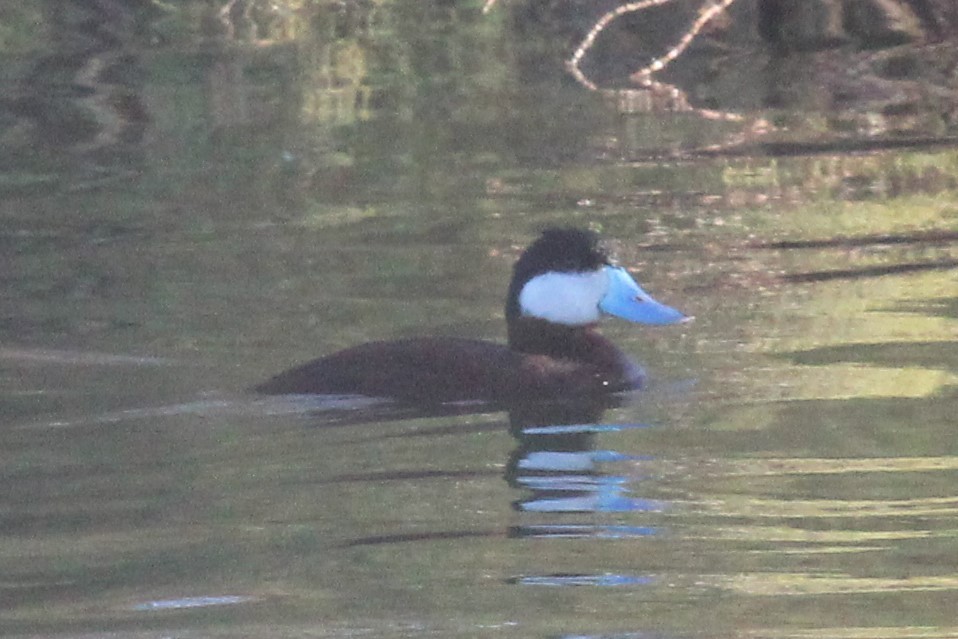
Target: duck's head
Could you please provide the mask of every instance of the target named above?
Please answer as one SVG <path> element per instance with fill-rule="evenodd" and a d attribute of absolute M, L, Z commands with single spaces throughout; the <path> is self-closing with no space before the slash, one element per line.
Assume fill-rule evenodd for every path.
<path fill-rule="evenodd" d="M 655 300 L 642 289 L 624 268 L 615 265 L 596 234 L 587 230 L 568 228 L 555 228 L 547 230 L 525 250 L 515 265 L 506 303 L 506 317 L 510 324 L 525 317 L 569 327 L 589 326 L 608 315 L 643 324 L 672 324 L 689 320 L 682 313 Z"/>

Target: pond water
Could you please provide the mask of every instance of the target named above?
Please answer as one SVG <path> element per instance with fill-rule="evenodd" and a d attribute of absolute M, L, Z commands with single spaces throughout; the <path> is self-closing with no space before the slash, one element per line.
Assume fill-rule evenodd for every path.
<path fill-rule="evenodd" d="M 564 42 L 520 38 L 508 11 L 383 5 L 319 10 L 307 24 L 281 15 L 255 35 L 230 30 L 186 47 L 156 45 L 117 54 L 64 41 L 63 50 L 7 53 L 4 90 L 33 106 L 3 110 L 0 241 L 0 634 L 12 637 L 949 637 L 958 635 L 958 345 L 958 156 L 943 130 L 923 144 L 860 150 L 867 131 L 847 136 L 856 153 L 791 146 L 787 154 L 724 152 L 750 124 L 698 114 L 638 112 L 579 87 L 561 69 Z M 616 244 L 619 258 L 657 298 L 697 317 L 693 323 L 652 329 L 608 321 L 603 331 L 649 370 L 650 388 L 602 406 L 566 404 L 507 410 L 475 403 L 432 411 L 354 398 L 263 398 L 245 389 L 295 363 L 369 340 L 435 334 L 504 341 L 502 306 L 512 262 L 539 230 L 553 224 L 592 226 Z M 779 112 L 778 124 L 817 122 L 820 112 Z M 799 129 L 791 141 L 820 141 L 821 130 Z M 111 67 L 95 81 L 77 73 Z"/>

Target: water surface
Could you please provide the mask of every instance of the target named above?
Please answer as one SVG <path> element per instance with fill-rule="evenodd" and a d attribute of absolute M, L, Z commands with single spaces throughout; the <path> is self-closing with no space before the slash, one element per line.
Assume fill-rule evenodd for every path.
<path fill-rule="evenodd" d="M 74 82 L 62 55 L 119 65 L 58 120 L 4 110 L 0 243 L 0 632 L 6 636 L 728 637 L 946 637 L 958 634 L 958 449 L 956 443 L 958 155 L 947 143 L 845 152 L 833 146 L 778 155 L 713 152 L 737 139 L 736 124 L 685 113 L 636 113 L 584 90 L 549 62 L 556 40 L 519 40 L 509 13 L 386 5 L 316 13 L 308 28 L 291 17 L 251 34 L 239 28 L 211 39 L 173 33 L 167 16 L 150 27 L 194 47 L 165 47 L 162 40 L 119 54 L 65 39 L 61 51 L 21 50 L 3 80 L 13 93 L 39 73 L 38 104 L 53 105 Z M 608 323 L 606 332 L 650 371 L 650 389 L 603 406 L 545 405 L 523 410 L 461 404 L 435 414 L 353 398 L 287 400 L 254 396 L 244 389 L 291 364 L 368 340 L 436 333 L 503 341 L 502 305 L 512 261 L 541 228 L 550 224 L 592 225 L 616 242 L 621 260 L 657 298 L 697 317 L 693 324 L 659 329 Z M 797 108 L 778 116 L 794 124 L 817 116 Z M 90 104 L 127 104 L 118 119 Z"/>

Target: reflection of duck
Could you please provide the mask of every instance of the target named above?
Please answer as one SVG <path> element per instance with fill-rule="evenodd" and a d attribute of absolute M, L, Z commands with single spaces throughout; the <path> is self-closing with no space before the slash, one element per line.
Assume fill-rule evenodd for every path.
<path fill-rule="evenodd" d="M 576 229 L 548 229 L 526 250 L 515 264 L 505 308 L 508 331 L 508 346 L 477 340 L 443 337 L 429 337 L 367 343 L 310 362 L 277 375 L 254 389 L 268 394 L 356 394 L 431 403 L 470 400 L 514 402 L 528 399 L 586 397 L 640 387 L 643 372 L 595 328 L 605 314 L 644 324 L 669 324 L 687 320 L 681 313 L 650 298 L 623 268 L 613 265 L 595 233 Z"/>

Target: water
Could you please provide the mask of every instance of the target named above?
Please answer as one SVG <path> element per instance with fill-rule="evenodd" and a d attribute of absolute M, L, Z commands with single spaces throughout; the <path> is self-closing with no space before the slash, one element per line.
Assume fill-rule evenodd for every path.
<path fill-rule="evenodd" d="M 319 11 L 311 26 L 251 47 L 248 33 L 234 33 L 235 47 L 191 52 L 155 44 L 124 60 L 134 79 L 102 81 L 97 88 L 140 104 L 97 135 L 74 124 L 67 139 L 39 120 L 5 110 L 0 215 L 0 631 L 5 636 L 278 637 L 946 637 L 958 634 L 958 454 L 955 441 L 957 155 L 948 147 L 771 155 L 677 153 L 733 139 L 737 124 L 682 114 L 623 113 L 547 68 L 553 40 L 518 45 L 504 13 L 383 6 L 370 11 Z M 512 261 L 539 228 L 554 223 L 595 225 L 618 244 L 620 259 L 655 297 L 697 317 L 693 324 L 658 329 L 608 323 L 604 331 L 651 372 L 651 389 L 602 405 L 545 405 L 508 410 L 463 403 L 432 414 L 358 398 L 261 398 L 244 389 L 297 362 L 371 339 L 433 334 L 503 340 L 501 309 Z M 25 90 L 17 78 L 49 61 L 49 52 L 26 50 L 3 77 L 12 95 Z M 58 96 L 68 82 L 43 73 L 39 90 Z M 780 116 L 794 124 L 816 116 L 798 111 Z M 165 17 L 152 25 L 183 39 Z"/>

